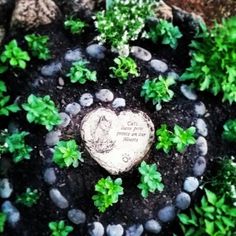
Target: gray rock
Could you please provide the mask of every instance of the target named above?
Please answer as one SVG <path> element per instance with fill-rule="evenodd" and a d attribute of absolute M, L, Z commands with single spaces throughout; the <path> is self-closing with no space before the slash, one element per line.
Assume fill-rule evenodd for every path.
<path fill-rule="evenodd" d="M 73 209 L 69 210 L 67 215 L 69 220 L 73 223 L 76 224 L 76 225 L 85 223 L 86 219 L 86 216 L 84 212 L 78 209 Z"/>
<path fill-rule="evenodd" d="M 195 106 L 195 111 L 198 116 L 203 116 L 206 112 L 206 107 L 204 103 L 202 102 L 198 102 Z"/>
<path fill-rule="evenodd" d="M 156 72 L 161 73 L 165 73 L 168 69 L 168 67 L 166 63 L 160 60 L 154 59 L 152 60 L 151 60 L 150 64 L 151 66 Z"/>
<path fill-rule="evenodd" d="M 124 232 L 124 230 L 121 224 L 116 224 L 118 225 L 108 225 L 106 229 L 107 236 L 122 236 Z"/>
<path fill-rule="evenodd" d="M 103 225 L 99 222 L 95 222 L 88 224 L 88 232 L 90 236 L 103 236 L 105 232 Z"/>
<path fill-rule="evenodd" d="M 184 84 L 182 85 L 181 85 L 180 89 L 182 93 L 187 99 L 192 100 L 196 100 L 197 98 L 197 96 L 195 92 L 190 86 Z"/>
<path fill-rule="evenodd" d="M 5 199 L 10 197 L 13 191 L 12 185 L 10 184 L 9 179 L 5 178 L 3 179 L 1 179 L 0 182 L 0 197 Z"/>
<path fill-rule="evenodd" d="M 65 82 L 63 78 L 61 77 L 58 78 L 58 83 L 60 86 L 64 86 L 65 84 Z"/>
<path fill-rule="evenodd" d="M 195 191 L 199 186 L 199 182 L 197 178 L 195 177 L 187 177 L 184 182 L 183 187 L 183 188 L 185 191 L 190 193 Z"/>
<path fill-rule="evenodd" d="M 62 67 L 62 66 L 61 62 L 52 62 L 51 64 L 43 66 L 41 69 L 41 73 L 43 76 L 47 76 L 49 77 L 54 76 L 61 71 Z"/>
<path fill-rule="evenodd" d="M 5 36 L 5 29 L 1 24 L 0 27 L 0 46 Z"/>
<path fill-rule="evenodd" d="M 9 201 L 5 201 L 5 203 L 4 201 L 1 207 L 2 211 L 2 212 L 6 214 L 7 218 L 7 222 L 13 227 L 19 222 L 20 218 L 20 213 L 18 209 Z"/>
<path fill-rule="evenodd" d="M 157 103 L 155 107 L 156 112 L 157 111 L 160 111 L 162 109 L 162 105 L 159 103 Z"/>
<path fill-rule="evenodd" d="M 86 49 L 87 54 L 92 57 L 96 59 L 101 59 L 105 58 L 105 54 L 106 48 L 102 45 L 96 44 L 93 44 L 89 45 Z"/>
<path fill-rule="evenodd" d="M 46 136 L 45 142 L 46 144 L 47 145 L 51 147 L 51 146 L 55 146 L 59 141 L 60 140 L 61 132 L 62 131 L 58 130 L 56 131 L 50 131 Z"/>
<path fill-rule="evenodd" d="M 168 73 L 168 77 L 171 77 L 176 80 L 179 80 L 179 76 L 176 72 L 172 71 Z"/>
<path fill-rule="evenodd" d="M 151 233 L 156 234 L 160 233 L 162 228 L 159 222 L 153 219 L 152 219 L 150 220 L 149 220 L 146 222 L 144 227 L 147 232 Z"/>
<path fill-rule="evenodd" d="M 193 172 L 195 176 L 201 176 L 204 172 L 206 168 L 206 160 L 203 156 L 199 156 L 201 157 L 198 157 L 195 163 L 193 168 Z"/>
<path fill-rule="evenodd" d="M 61 193 L 58 189 L 54 188 L 50 190 L 49 194 L 51 199 L 57 207 L 61 208 L 62 209 L 68 208 L 69 204 L 67 200 Z"/>
<path fill-rule="evenodd" d="M 184 192 L 181 192 L 181 193 L 177 195 L 176 200 L 176 207 L 177 207 L 182 210 L 183 210 L 187 209 L 190 205 L 191 201 L 191 199 L 190 195 Z"/>
<path fill-rule="evenodd" d="M 196 123 L 196 127 L 199 134 L 205 137 L 208 135 L 208 130 L 207 125 L 203 119 L 199 118 L 200 119 L 197 119 Z"/>
<path fill-rule="evenodd" d="M 114 97 L 114 94 L 108 89 L 102 89 L 98 91 L 95 95 L 97 99 L 103 102 L 109 102 L 113 101 Z"/>
<path fill-rule="evenodd" d="M 126 100 L 123 98 L 115 98 L 113 102 L 112 103 L 112 107 L 114 108 L 125 107 L 126 105 Z"/>
<path fill-rule="evenodd" d="M 54 168 L 47 168 L 44 173 L 43 175 L 44 181 L 50 185 L 54 184 L 56 181 L 57 180 Z"/>
<path fill-rule="evenodd" d="M 144 230 L 144 228 L 142 224 L 138 224 L 140 225 L 134 225 L 129 227 L 126 231 L 126 236 L 141 236 Z"/>
<path fill-rule="evenodd" d="M 59 114 L 61 118 L 62 122 L 58 127 L 63 128 L 65 128 L 70 124 L 71 120 L 70 116 L 64 112 L 63 112 L 59 113 Z"/>
<path fill-rule="evenodd" d="M 79 104 L 75 102 L 68 104 L 65 109 L 66 112 L 70 115 L 75 116 L 81 111 L 81 107 L 80 104 Z"/>
<path fill-rule="evenodd" d="M 196 146 L 198 154 L 205 156 L 207 154 L 208 150 L 208 146 L 207 142 L 205 138 L 201 136 L 199 136 L 196 142 Z"/>
<path fill-rule="evenodd" d="M 92 105 L 93 103 L 93 95 L 89 93 L 85 93 L 83 94 L 82 94 L 79 101 L 81 105 L 81 106 L 86 107 L 88 107 Z"/>
<path fill-rule="evenodd" d="M 65 55 L 65 60 L 71 62 L 77 61 L 81 59 L 82 59 L 82 54 L 80 49 L 78 48 L 76 49 L 67 51 Z"/>
<path fill-rule="evenodd" d="M 131 53 L 137 58 L 144 61 L 150 61 L 152 57 L 151 53 L 147 50 L 141 47 L 137 46 L 132 46 L 131 49 Z"/>
<path fill-rule="evenodd" d="M 176 214 L 175 207 L 173 206 L 167 206 L 165 207 L 160 210 L 159 209 L 158 215 L 159 219 L 163 222 L 169 222 L 173 220 L 175 218 Z"/>

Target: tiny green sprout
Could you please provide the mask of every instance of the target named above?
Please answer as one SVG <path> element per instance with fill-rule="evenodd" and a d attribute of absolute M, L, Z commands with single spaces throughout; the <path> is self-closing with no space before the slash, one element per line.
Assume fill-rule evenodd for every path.
<path fill-rule="evenodd" d="M 28 47 L 29 47 L 31 51 L 33 56 L 39 59 L 46 60 L 50 59 L 51 57 L 50 52 L 48 48 L 48 44 L 49 38 L 48 36 L 42 35 L 31 34 L 25 36 L 25 40 L 27 41 Z"/>
<path fill-rule="evenodd" d="M 137 65 L 135 61 L 130 57 L 118 56 L 120 57 L 115 58 L 114 61 L 116 65 L 116 67 L 110 67 L 110 70 L 111 68 L 113 74 L 110 76 L 118 79 L 120 84 L 121 84 L 126 80 L 128 80 L 129 76 L 133 76 L 135 77 L 139 76 Z"/>
<path fill-rule="evenodd" d="M 17 132 L 10 135 L 6 135 L 5 144 L 5 146 L 8 152 L 12 153 L 13 157 L 13 161 L 16 163 L 20 162 L 25 159 L 25 160 L 29 160 L 30 158 L 30 153 L 32 150 L 32 148 L 28 145 L 25 142 L 26 135 L 27 137 L 29 133 L 24 131 L 20 132 Z"/>
<path fill-rule="evenodd" d="M 0 233 L 3 233 L 4 231 L 5 224 L 7 219 L 7 217 L 5 213 L 0 212 Z"/>
<path fill-rule="evenodd" d="M 171 77 L 164 78 L 164 77 L 160 75 L 159 77 L 152 80 L 147 79 L 144 83 L 142 87 L 141 94 L 142 97 L 144 97 L 146 102 L 151 101 L 154 105 L 159 104 L 161 104 L 161 102 L 170 102 L 174 95 L 174 93 L 170 88 L 170 86 L 175 84 L 175 80 Z"/>
<path fill-rule="evenodd" d="M 85 84 L 87 81 L 91 81 L 95 82 L 97 81 L 96 72 L 97 71 L 92 71 L 88 69 L 86 65 L 89 63 L 87 61 L 79 60 L 81 61 L 74 62 L 71 68 L 70 67 L 70 72 L 66 75 L 71 78 L 70 79 L 70 80 L 72 83 L 76 83 L 77 82 L 81 84 Z"/>
<path fill-rule="evenodd" d="M 5 72 L 8 68 L 10 66 L 13 68 L 25 69 L 27 64 L 25 63 L 31 60 L 27 52 L 22 50 L 18 45 L 17 41 L 15 40 L 11 40 L 6 46 L 5 44 L 5 49 L 0 55 L 0 63 L 3 63 L 1 64 L 0 65 L 0 74 Z"/>
<path fill-rule="evenodd" d="M 31 188 L 27 188 L 25 193 L 21 193 L 23 194 L 17 196 L 16 202 L 24 205 L 28 207 L 32 207 L 33 205 L 37 204 L 37 203 L 39 199 L 39 194 L 37 189 L 32 190 Z"/>
<path fill-rule="evenodd" d="M 81 153 L 78 146 L 75 141 L 76 140 L 70 140 L 68 141 L 61 141 L 56 145 L 54 154 L 53 155 L 53 160 L 60 168 L 73 166 L 74 167 L 78 167 L 79 163 L 79 161 L 83 161 L 82 156 L 81 158 Z"/>
<path fill-rule="evenodd" d="M 87 24 L 79 19 L 74 19 L 71 18 L 67 19 L 64 23 L 65 30 L 66 29 L 71 30 L 69 31 L 73 34 L 77 34 L 77 35 L 81 34 L 81 33 L 87 25 Z"/>
<path fill-rule="evenodd" d="M 6 88 L 5 82 L 4 82 L 0 80 L 0 116 L 9 116 L 10 112 L 15 113 L 19 111 L 20 110 L 19 106 L 15 103 L 8 105 L 8 104 L 10 100 L 10 96 L 8 96 L 6 95 L 7 91 L 7 86 Z"/>
<path fill-rule="evenodd" d="M 26 103 L 22 105 L 23 109 L 27 112 L 27 116 L 26 116 L 29 123 L 33 123 L 43 125 L 47 128 L 46 129 L 50 131 L 55 125 L 59 125 L 61 123 L 61 119 L 57 109 L 54 103 L 48 95 L 43 97 L 38 97 L 32 94 L 28 97 L 27 102 L 28 103 Z"/>
<path fill-rule="evenodd" d="M 140 174 L 141 174 L 141 183 L 138 184 L 138 188 L 141 189 L 141 194 L 143 198 L 147 198 L 149 193 L 149 192 L 153 193 L 157 190 L 160 192 L 162 192 L 164 188 L 164 184 L 162 183 L 162 179 L 161 174 L 157 171 L 157 167 L 156 164 L 152 164 L 150 165 L 143 161 L 138 169 Z"/>
<path fill-rule="evenodd" d="M 57 221 L 51 222 L 48 224 L 49 228 L 51 231 L 51 236 L 66 236 L 71 232 L 73 231 L 73 227 L 71 226 L 66 225 L 64 220 L 59 220 L 61 221 Z"/>
<path fill-rule="evenodd" d="M 236 119 L 230 120 L 229 120 L 224 124 L 223 129 L 224 129 L 223 132 L 222 137 L 223 139 L 228 141 L 231 142 L 236 142 Z"/>
<path fill-rule="evenodd" d="M 158 23 L 151 27 L 149 32 L 148 33 L 148 37 L 155 43 L 156 43 L 160 40 L 162 44 L 166 45 L 170 45 L 171 48 L 176 49 L 178 44 L 178 38 L 179 40 L 182 36 L 182 34 L 179 29 L 178 26 L 174 26 L 172 23 L 162 19 L 160 19 Z"/>
<path fill-rule="evenodd" d="M 105 179 L 103 178 L 99 180 L 95 186 L 95 191 L 97 192 L 92 198 L 94 202 L 94 205 L 98 208 L 99 212 L 105 212 L 108 207 L 114 205 L 112 204 L 117 203 L 120 195 L 123 195 L 122 179 L 120 178 L 118 178 L 113 181 L 110 176 Z"/>
<path fill-rule="evenodd" d="M 177 151 L 182 152 L 186 149 L 186 147 L 192 144 L 195 144 L 196 142 L 196 140 L 194 136 L 196 132 L 196 128 L 194 127 L 189 127 L 189 128 L 185 130 L 179 126 L 177 125 L 175 125 L 174 130 L 174 135 L 173 142 L 176 146 Z"/>

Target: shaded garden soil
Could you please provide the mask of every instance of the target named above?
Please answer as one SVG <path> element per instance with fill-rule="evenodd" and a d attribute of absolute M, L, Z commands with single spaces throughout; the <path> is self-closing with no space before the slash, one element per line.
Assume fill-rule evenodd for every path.
<path fill-rule="evenodd" d="M 194 145 L 183 154 L 177 154 L 173 151 L 168 155 L 156 150 L 153 144 L 147 160 L 150 163 L 157 163 L 158 168 L 162 174 L 166 189 L 161 193 L 151 194 L 147 200 L 143 200 L 136 186 L 139 182 L 140 177 L 136 168 L 128 173 L 120 175 L 123 180 L 125 193 L 117 204 L 110 208 L 103 214 L 99 214 L 92 202 L 91 197 L 94 193 L 94 185 L 100 178 L 108 176 L 107 172 L 98 165 L 89 155 L 84 147 L 77 127 L 72 125 L 63 130 L 63 138 L 67 139 L 72 137 L 76 139 L 81 148 L 85 162 L 75 169 L 60 169 L 55 166 L 58 179 L 55 185 L 70 202 L 70 207 L 82 209 L 86 214 L 89 223 L 97 219 L 106 225 L 110 223 L 124 223 L 128 225 L 135 223 L 142 223 L 146 220 L 156 215 L 157 211 L 167 203 L 172 202 L 181 190 L 184 178 L 191 174 L 191 168 L 197 155 Z M 140 76 L 136 78 L 130 78 L 125 84 L 121 85 L 115 80 L 109 78 L 110 72 L 108 68 L 113 65 L 113 58 L 117 55 L 107 52 L 105 60 L 99 61 L 88 58 L 91 62 L 91 69 L 95 69 L 98 74 L 98 82 L 84 85 L 72 85 L 64 75 L 68 70 L 70 65 L 65 62 L 61 73 L 51 78 L 47 78 L 40 75 L 40 68 L 45 64 L 34 59 L 25 72 L 18 71 L 10 72 L 2 78 L 7 83 L 9 91 L 14 98 L 19 97 L 20 102 L 25 102 L 29 94 L 45 95 L 49 94 L 62 112 L 67 104 L 79 100 L 80 95 L 86 92 L 94 93 L 101 88 L 107 88 L 114 92 L 116 97 L 125 97 L 127 108 L 141 110 L 147 113 L 153 121 L 156 129 L 165 123 L 172 127 L 177 123 L 186 129 L 197 119 L 193 109 L 194 102 L 186 100 L 179 92 L 179 84 L 174 88 L 175 96 L 171 102 L 163 105 L 161 112 L 156 112 L 153 104 L 146 104 L 140 96 L 141 87 L 146 78 L 157 76 L 146 63 L 137 60 L 140 70 Z M 10 200 L 14 201 L 16 195 L 24 192 L 27 187 L 38 188 L 40 192 L 40 202 L 35 206 L 28 208 L 17 205 L 21 213 L 21 223 L 13 230 L 7 227 L 4 236 L 40 236 L 49 235 L 48 222 L 61 219 L 67 219 L 67 210 L 59 210 L 49 198 L 49 186 L 43 182 L 43 171 L 49 164 L 52 154 L 45 145 L 46 130 L 38 126 L 30 125 L 26 122 L 24 111 L 7 119 L 1 119 L 0 126 L 5 129 L 10 121 L 20 125 L 21 130 L 30 131 L 29 143 L 34 149 L 31 160 L 15 165 L 8 161 L 11 157 L 4 157 L 1 161 L 2 176 L 8 176 L 14 187 L 14 193 Z M 209 131 L 208 139 L 209 152 L 207 156 L 209 171 L 212 167 L 212 163 L 217 156 L 227 154 L 235 154 L 235 147 L 221 141 L 222 126 L 229 117 L 236 117 L 236 108 L 227 104 L 222 104 L 220 98 L 216 98 L 207 93 L 198 93 L 199 99 L 204 102 L 208 110 L 206 120 Z M 94 29 L 91 25 L 80 37 L 72 37 L 62 26 L 62 21 L 55 24 L 39 28 L 36 33 L 47 34 L 50 38 L 50 47 L 53 53 L 53 60 L 62 59 L 68 49 L 80 47 L 84 53 L 85 47 L 92 42 L 94 36 Z M 160 45 L 154 45 L 147 41 L 139 41 L 131 44 L 139 45 L 151 51 L 154 57 L 167 62 L 169 67 L 180 74 L 189 64 L 189 56 L 188 45 L 193 34 L 185 29 L 184 25 L 179 25 L 185 35 L 176 51 Z M 161 235 L 170 236 L 174 233 L 181 236 L 177 222 L 165 226 Z M 9 34 L 6 41 L 16 37 L 21 46 L 25 46 L 23 40 L 24 31 L 17 31 Z M 85 114 L 93 108 L 100 106 L 110 107 L 97 101 L 90 109 L 85 109 L 73 120 L 74 124 L 82 119 Z M 86 226 L 75 226 L 72 235 L 86 235 Z M 65 85 L 62 89 L 58 89 L 58 79 L 61 75 L 65 79 Z"/>

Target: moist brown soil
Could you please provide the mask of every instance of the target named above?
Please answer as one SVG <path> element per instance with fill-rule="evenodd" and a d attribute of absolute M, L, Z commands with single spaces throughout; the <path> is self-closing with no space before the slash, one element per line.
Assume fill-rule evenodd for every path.
<path fill-rule="evenodd" d="M 194 146 L 189 147 L 182 155 L 173 151 L 168 155 L 156 150 L 154 144 L 146 159 L 150 163 L 156 163 L 163 177 L 165 188 L 163 192 L 152 194 L 145 200 L 140 196 L 140 191 L 136 187 L 139 182 L 140 177 L 136 168 L 125 174 L 121 175 L 125 192 L 118 203 L 108 209 L 105 214 L 100 214 L 94 206 L 91 197 L 94 193 L 94 185 L 101 178 L 110 175 L 93 160 L 85 149 L 77 125 L 86 113 L 92 109 L 100 106 L 111 107 L 111 105 L 102 104 L 96 101 L 91 108 L 85 109 L 72 121 L 70 126 L 63 130 L 63 139 L 75 138 L 80 146 L 85 161 L 77 168 L 60 169 L 55 166 L 57 178 L 57 182 L 53 187 L 57 187 L 68 200 L 71 208 L 79 208 L 87 214 L 87 223 L 98 219 L 105 225 L 112 223 L 121 223 L 126 227 L 135 223 L 142 223 L 146 220 L 156 216 L 158 210 L 165 205 L 174 201 L 175 197 L 181 190 L 184 178 L 192 174 L 191 169 L 197 154 Z M 131 78 L 122 85 L 109 77 L 109 67 L 113 65 L 113 60 L 116 55 L 108 51 L 104 60 L 99 61 L 88 58 L 91 63 L 91 69 L 96 69 L 98 76 L 98 82 L 81 85 L 71 84 L 65 76 L 68 71 L 70 65 L 63 61 L 63 70 L 56 76 L 47 78 L 40 75 L 40 68 L 47 63 L 32 60 L 26 71 L 11 71 L 0 78 L 7 82 L 10 94 L 17 99 L 24 103 L 29 94 L 44 95 L 50 95 L 57 105 L 60 111 L 64 110 L 66 104 L 79 100 L 80 95 L 86 92 L 94 93 L 101 88 L 107 88 L 114 92 L 116 97 L 125 97 L 127 105 L 126 109 L 137 109 L 146 112 L 152 120 L 156 128 L 165 123 L 172 128 L 176 123 L 185 128 L 189 127 L 197 118 L 194 112 L 194 102 L 185 99 L 179 91 L 180 82 L 174 89 L 175 93 L 174 99 L 169 103 L 164 104 L 161 112 L 156 112 L 152 104 L 146 103 L 140 96 L 140 90 L 145 79 L 157 76 L 146 63 L 136 59 L 141 75 L 137 78 Z M 22 111 L 8 118 L 1 118 L 0 126 L 5 129 L 11 121 L 18 124 L 22 130 L 30 132 L 28 142 L 34 149 L 30 160 L 14 165 L 9 161 L 10 157 L 6 156 L 1 161 L 2 177 L 8 177 L 15 188 L 10 200 L 14 202 L 16 195 L 24 192 L 27 187 L 37 188 L 40 192 L 40 202 L 31 208 L 27 208 L 16 204 L 21 213 L 21 220 L 19 224 L 14 230 L 7 226 L 3 236 L 38 236 L 49 235 L 48 222 L 67 218 L 67 210 L 59 210 L 50 199 L 48 194 L 51 187 L 43 181 L 43 171 L 46 167 L 51 166 L 51 152 L 45 144 L 46 130 L 39 126 L 28 124 L 25 118 L 25 113 Z M 221 103 L 220 97 L 216 98 L 207 93 L 198 93 L 199 99 L 205 103 L 208 111 L 206 119 L 209 131 L 208 141 L 209 151 L 207 158 L 209 171 L 215 158 L 220 155 L 235 154 L 235 147 L 221 141 L 222 126 L 226 120 L 236 116 L 236 107 Z M 64 30 L 62 22 L 40 28 L 35 32 L 48 35 L 50 39 L 50 48 L 53 54 L 52 61 L 62 60 L 66 50 L 80 47 L 83 52 L 87 45 L 91 43 L 95 35 L 93 27 L 88 28 L 80 37 L 76 37 Z M 189 56 L 188 45 L 193 34 L 185 29 L 184 25 L 180 25 L 184 36 L 175 52 L 167 47 L 140 40 L 132 44 L 139 45 L 151 51 L 154 58 L 166 61 L 170 69 L 180 73 L 189 65 Z M 161 235 L 170 236 L 175 232 L 178 236 L 182 235 L 176 220 L 175 222 L 165 225 Z M 8 34 L 6 42 L 15 37 L 24 49 L 23 36 L 26 32 L 16 31 Z M 75 226 L 72 235 L 86 235 L 86 225 Z M 65 81 L 65 86 L 58 88 L 58 79 L 61 75 Z M 193 202 L 198 198 L 193 196 Z"/>

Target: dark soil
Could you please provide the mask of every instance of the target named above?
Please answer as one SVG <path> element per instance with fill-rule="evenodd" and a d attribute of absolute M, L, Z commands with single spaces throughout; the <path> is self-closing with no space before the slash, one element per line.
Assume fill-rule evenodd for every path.
<path fill-rule="evenodd" d="M 140 191 L 136 187 L 139 182 L 140 177 L 136 168 L 125 174 L 121 175 L 125 192 L 118 203 L 108 209 L 105 214 L 100 214 L 94 206 L 91 197 L 94 193 L 94 185 L 101 178 L 110 175 L 91 158 L 84 147 L 77 125 L 88 111 L 94 108 L 102 106 L 110 107 L 110 105 L 102 104 L 96 101 L 90 109 L 85 109 L 74 119 L 69 127 L 63 130 L 63 139 L 75 138 L 80 146 L 83 153 L 84 162 L 78 168 L 60 169 L 55 166 L 58 179 L 55 185 L 69 201 L 71 208 L 79 208 L 86 213 L 88 222 L 98 220 L 106 225 L 110 223 L 121 223 L 125 226 L 137 223 L 142 223 L 146 220 L 156 216 L 157 211 L 165 205 L 174 201 L 175 197 L 181 190 L 184 178 L 192 174 L 191 168 L 197 155 L 194 145 L 190 147 L 182 154 L 172 152 L 168 155 L 156 150 L 154 144 L 147 158 L 148 163 L 156 163 L 163 177 L 165 188 L 162 193 L 151 194 L 145 201 L 140 195 Z M 156 129 L 165 122 L 171 129 L 176 123 L 187 129 L 197 118 L 194 112 L 194 102 L 185 99 L 179 92 L 180 83 L 174 88 L 175 96 L 171 102 L 163 105 L 161 112 L 156 112 L 152 104 L 146 104 L 140 96 L 140 89 L 146 78 L 152 78 L 158 75 L 151 70 L 147 63 L 137 60 L 140 70 L 140 78 L 131 78 L 121 86 L 115 79 L 109 77 L 109 69 L 116 55 L 107 51 L 105 60 L 97 61 L 90 58 L 91 68 L 96 70 L 98 75 L 98 82 L 84 85 L 71 84 L 64 75 L 68 70 L 70 65 L 63 62 L 64 66 L 60 74 L 52 78 L 41 77 L 39 70 L 45 63 L 33 60 L 25 71 L 11 71 L 2 78 L 8 85 L 9 91 L 14 98 L 18 97 L 21 102 L 25 101 L 29 94 L 44 95 L 50 95 L 57 105 L 60 111 L 64 110 L 66 104 L 79 100 L 80 95 L 86 92 L 94 93 L 101 88 L 108 88 L 113 91 L 116 97 L 125 97 L 128 109 L 137 109 L 146 112 L 154 123 Z M 39 236 L 48 235 L 48 222 L 67 218 L 67 210 L 59 210 L 50 199 L 48 194 L 51 187 L 44 183 L 42 174 L 46 167 L 50 165 L 51 152 L 45 145 L 45 138 L 46 130 L 41 127 L 28 124 L 25 118 L 25 112 L 21 112 L 6 119 L 1 119 L 0 128 L 6 128 L 10 121 L 18 124 L 20 129 L 31 132 L 28 142 L 34 149 L 30 160 L 14 165 L 9 161 L 10 157 L 6 156 L 1 161 L 2 177 L 7 176 L 14 187 L 14 195 L 10 197 L 12 201 L 28 187 L 40 189 L 40 202 L 31 208 L 27 208 L 20 205 L 16 205 L 21 213 L 21 220 L 19 225 L 13 230 L 7 227 L 3 236 Z M 199 99 L 205 103 L 208 109 L 206 120 L 209 127 L 209 134 L 208 138 L 209 152 L 207 156 L 208 162 L 208 169 L 211 170 L 213 160 L 218 156 L 228 154 L 235 154 L 235 147 L 221 141 L 222 126 L 226 120 L 232 117 L 236 117 L 236 108 L 227 104 L 222 104 L 220 98 L 216 98 L 209 94 L 199 93 Z M 50 45 L 53 55 L 53 60 L 62 60 L 66 50 L 80 47 L 83 51 L 87 45 L 91 43 L 95 35 L 93 27 L 88 28 L 80 37 L 75 37 L 63 29 L 62 21 L 37 29 L 36 33 L 47 34 L 50 38 Z M 137 41 L 132 44 L 139 45 L 151 51 L 154 58 L 160 59 L 168 63 L 169 68 L 179 73 L 189 65 L 189 56 L 188 45 L 193 34 L 180 24 L 184 36 L 175 52 L 167 47 L 154 45 L 147 41 Z M 178 236 L 182 235 L 176 222 L 165 226 L 161 235 L 170 236 L 175 232 Z M 6 41 L 15 37 L 24 48 L 23 36 L 26 32 L 21 31 L 9 32 Z M 86 235 L 86 226 L 75 226 L 72 235 Z M 62 89 L 58 88 L 58 79 L 61 75 L 66 83 Z"/>

